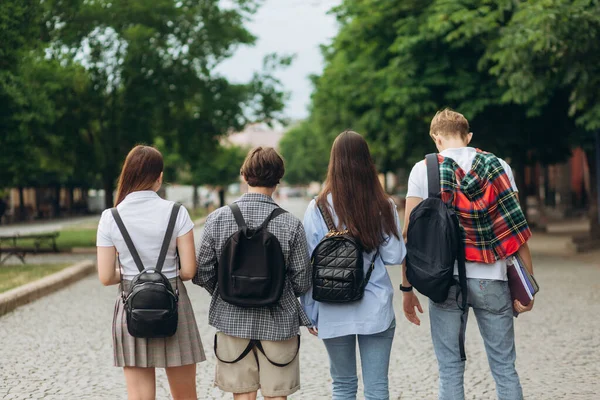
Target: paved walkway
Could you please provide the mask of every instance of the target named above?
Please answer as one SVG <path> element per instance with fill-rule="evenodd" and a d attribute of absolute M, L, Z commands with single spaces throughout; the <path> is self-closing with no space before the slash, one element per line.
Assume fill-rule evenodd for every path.
<path fill-rule="evenodd" d="M 0 399 L 51 399 L 55 400 L 88 399 L 126 399 L 124 381 L 121 369 L 112 367 L 111 322 L 116 289 L 101 286 L 95 277 L 90 277 L 74 285 L 0 318 Z M 537 277 L 542 288 L 536 300 L 534 311 L 518 318 L 516 322 L 518 365 L 526 398 L 548 400 L 560 399 L 591 400 L 600 398 L 600 261 L 584 263 L 554 257 L 538 256 L 535 260 Z M 408 324 L 401 315 L 400 293 L 394 298 L 398 322 L 391 363 L 390 383 L 392 399 L 435 399 L 437 391 L 437 368 L 431 344 L 427 313 L 420 328 Z M 322 342 L 303 331 L 301 356 L 302 374 L 302 390 L 291 399 L 330 399 L 330 382 L 327 356 Z M 210 299 L 204 290 L 187 283 L 197 317 L 208 360 L 198 366 L 197 380 L 200 399 L 230 399 L 212 386 L 215 360 L 211 349 L 214 329 L 207 325 L 207 313 Z M 467 399 L 495 399 L 494 384 L 489 372 L 482 342 L 478 335 L 475 319 L 471 318 L 467 336 L 468 359 L 466 378 Z M 168 399 L 168 385 L 163 371 L 158 371 L 158 399 Z M 284 205 L 291 211 L 302 214 L 305 203 L 291 202 Z M 399 282 L 399 267 L 391 267 L 390 271 L 395 287 Z"/>

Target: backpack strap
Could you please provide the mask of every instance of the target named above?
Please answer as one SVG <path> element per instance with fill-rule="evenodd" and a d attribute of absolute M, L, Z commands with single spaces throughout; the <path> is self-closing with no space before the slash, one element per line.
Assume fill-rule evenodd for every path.
<path fill-rule="evenodd" d="M 467 295 L 468 293 L 466 271 L 466 264 L 465 245 L 462 237 L 462 233 L 457 215 L 455 214 L 454 216 L 456 224 L 456 235 L 458 239 L 458 254 L 457 261 L 458 267 L 459 285 L 460 289 L 457 293 L 457 303 L 459 294 L 461 298 L 461 303 L 458 307 L 462 310 L 461 321 L 461 325 L 459 333 L 459 342 L 460 356 L 462 361 L 466 361 L 465 342 L 468 312 L 467 301 Z"/>
<path fill-rule="evenodd" d="M 287 211 L 279 207 L 276 207 L 267 218 L 261 225 L 259 229 L 267 228 L 269 223 L 276 218 L 281 215 L 287 213 Z"/>
<path fill-rule="evenodd" d="M 375 262 L 377 258 L 379 255 L 379 247 L 376 252 L 371 261 L 370 265 L 369 270 L 368 270 L 362 285 L 362 289 L 363 291 L 369 281 L 373 271 L 375 267 Z"/>
<path fill-rule="evenodd" d="M 439 166 L 438 158 L 437 153 L 431 153 L 426 156 L 427 175 L 428 181 L 428 196 L 433 198 L 434 197 L 440 197 L 441 188 Z"/>
<path fill-rule="evenodd" d="M 297 336 L 298 341 L 295 355 L 289 362 L 285 363 L 278 363 L 274 362 L 267 356 L 263 347 L 260 340 L 249 340 L 248 344 L 244 350 L 235 360 L 229 361 L 224 360 L 219 357 L 217 353 L 218 343 L 217 336 L 215 333 L 214 344 L 214 352 L 217 359 L 222 362 L 228 364 L 233 364 L 238 362 L 245 358 L 253 349 L 255 347 L 260 351 L 271 364 L 277 367 L 286 367 L 294 361 L 298 355 L 300 347 L 300 335 Z"/>
<path fill-rule="evenodd" d="M 326 206 L 323 205 L 317 201 L 317 206 L 326 224 L 329 231 L 336 231 L 337 229 L 334 223 L 330 213 Z"/>
<path fill-rule="evenodd" d="M 247 224 L 246 223 L 239 207 L 236 203 L 232 203 L 229 207 L 233 213 L 234 217 L 239 229 L 241 230 L 247 228 Z"/>
<path fill-rule="evenodd" d="M 161 272 L 163 267 L 168 249 L 169 249 L 171 240 L 174 230 L 181 204 L 175 203 L 173 206 L 172 210 L 163 242 L 157 263 L 155 269 L 156 271 Z"/>
<path fill-rule="evenodd" d="M 128 232 L 120 216 L 116 207 L 110 209 L 118 228 L 119 229 L 135 263 L 139 271 L 142 272 L 145 270 L 144 266 L 138 253 Z"/>

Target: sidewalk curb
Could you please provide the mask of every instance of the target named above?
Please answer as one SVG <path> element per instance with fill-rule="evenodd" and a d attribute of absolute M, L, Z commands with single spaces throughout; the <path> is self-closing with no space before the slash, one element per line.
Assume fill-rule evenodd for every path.
<path fill-rule="evenodd" d="M 73 265 L 51 275 L 0 294 L 0 317 L 12 311 L 18 307 L 22 306 L 61 289 L 87 276 L 96 271 L 96 267 L 94 262 L 90 260 L 86 260 Z"/>

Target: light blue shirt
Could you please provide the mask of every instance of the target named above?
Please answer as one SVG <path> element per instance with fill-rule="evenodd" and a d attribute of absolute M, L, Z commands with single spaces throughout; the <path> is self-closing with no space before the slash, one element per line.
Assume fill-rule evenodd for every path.
<path fill-rule="evenodd" d="M 406 254 L 406 250 L 401 234 L 401 229 L 398 214 L 395 209 L 394 216 L 400 239 L 391 234 L 380 247 L 380 253 L 375 262 L 375 266 L 371 277 L 365 288 L 364 298 L 357 302 L 337 304 L 316 302 L 312 298 L 312 288 L 308 293 L 301 297 L 302 304 L 307 314 L 317 328 L 320 338 L 326 339 L 355 334 L 368 335 L 382 332 L 389 328 L 394 319 L 393 298 L 394 289 L 385 265 L 398 265 L 402 263 Z M 307 238 L 308 247 L 311 254 L 319 242 L 328 232 L 327 226 L 314 200 L 309 205 L 304 217 L 304 226 Z M 375 254 L 364 254 L 365 275 Z M 334 211 L 332 216 L 337 226 L 338 220 Z M 331 195 L 329 201 L 331 205 Z"/>

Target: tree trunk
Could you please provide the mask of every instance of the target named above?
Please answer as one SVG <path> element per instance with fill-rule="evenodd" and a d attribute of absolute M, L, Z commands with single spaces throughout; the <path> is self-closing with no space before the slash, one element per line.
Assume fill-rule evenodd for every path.
<path fill-rule="evenodd" d="M 193 185 L 193 208 L 195 211 L 198 207 L 199 209 L 199 198 L 198 185 Z"/>
<path fill-rule="evenodd" d="M 54 187 L 53 207 L 54 211 L 53 213 L 53 217 L 59 217 L 61 212 L 60 201 L 61 188 L 59 184 Z"/>
<path fill-rule="evenodd" d="M 600 184 L 600 176 L 599 172 L 600 168 L 600 133 L 596 133 L 596 147 L 595 151 L 590 150 L 586 151 L 586 155 L 590 177 L 589 217 L 591 229 L 590 234 L 592 238 L 600 238 L 600 226 L 598 204 L 598 191 Z"/>
<path fill-rule="evenodd" d="M 114 197 L 113 199 L 114 183 L 112 178 L 103 177 L 103 188 L 105 192 L 105 207 L 106 209 L 111 208 L 114 206 Z"/>
<path fill-rule="evenodd" d="M 19 214 L 18 219 L 21 221 L 25 220 L 25 215 L 26 209 L 25 211 L 24 194 L 24 188 L 21 186 L 18 187 L 19 197 Z"/>
<path fill-rule="evenodd" d="M 224 207 L 226 205 L 225 202 L 225 188 L 220 188 L 218 193 L 219 195 L 219 197 L 220 207 Z"/>
<path fill-rule="evenodd" d="M 71 186 L 70 185 L 67 189 L 68 203 L 68 210 L 69 214 L 73 215 L 74 203 L 74 188 Z"/>
<path fill-rule="evenodd" d="M 528 213 L 528 206 L 527 201 L 528 193 L 528 189 L 525 178 L 526 172 L 526 167 L 525 163 L 521 160 L 515 160 L 514 164 L 516 173 L 514 174 L 515 182 L 519 191 L 519 199 L 522 211 L 527 219 Z"/>

